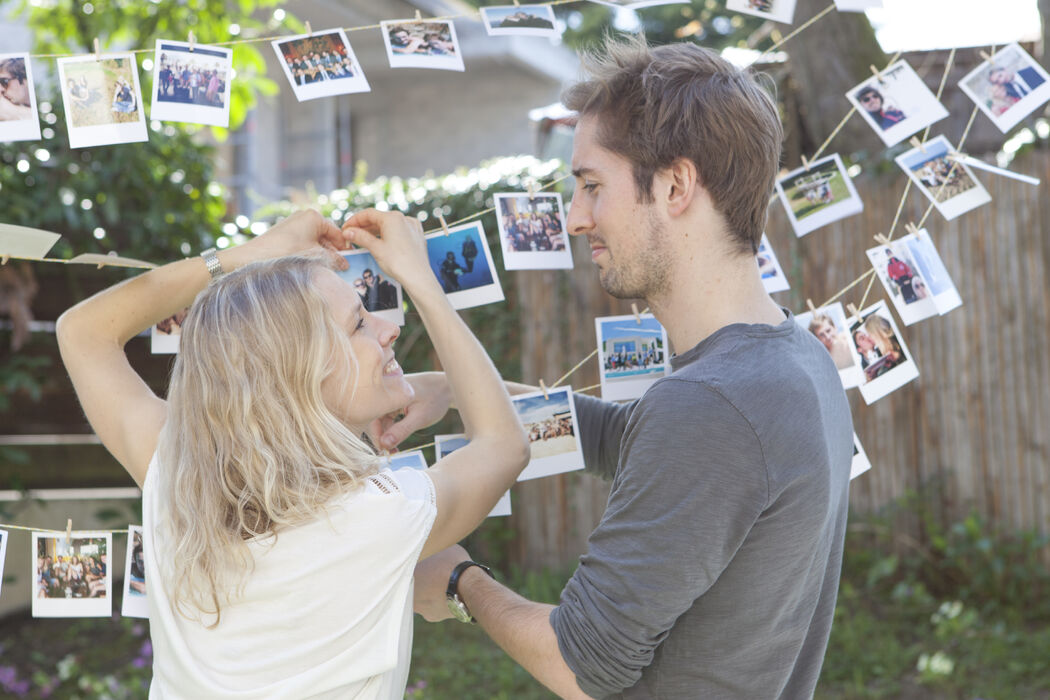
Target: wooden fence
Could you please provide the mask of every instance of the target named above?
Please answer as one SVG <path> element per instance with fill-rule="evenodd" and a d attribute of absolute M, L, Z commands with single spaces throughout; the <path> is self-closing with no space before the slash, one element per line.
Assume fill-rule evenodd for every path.
<path fill-rule="evenodd" d="M 1003 529 L 1050 532 L 1050 323 L 1050 243 L 1049 152 L 1043 150 L 1023 155 L 1011 167 L 1043 179 L 1039 187 L 977 172 L 994 201 L 949 223 L 934 210 L 925 223 L 963 298 L 963 307 L 901 330 L 920 370 L 919 378 L 868 407 L 854 390 L 850 392 L 855 427 L 874 467 L 851 484 L 851 506 L 855 512 L 872 512 L 920 486 L 931 512 L 947 525 L 975 510 Z M 779 203 L 772 204 L 767 232 L 793 288 L 774 297 L 796 312 L 804 309 L 807 296 L 819 305 L 870 268 L 864 250 L 875 245 L 871 236 L 888 230 L 907 180 L 900 171 L 878 176 L 861 175 L 856 181 L 866 211 L 796 239 Z M 573 241 L 577 267 L 568 274 L 551 272 L 517 276 L 519 299 L 524 308 L 522 366 L 524 380 L 552 382 L 595 347 L 594 317 L 629 312 L 629 303 L 610 298 L 601 289 L 584 240 Z M 564 566 L 585 550 L 587 536 L 600 519 L 608 492 L 607 484 L 577 472 L 516 486 L 513 559 L 530 566 Z M 905 221 L 919 221 L 929 202 L 912 187 L 896 236 L 902 235 Z M 598 383 L 597 361 L 593 358 L 568 380 L 575 389 Z M 861 283 L 842 299 L 859 305 L 866 285 Z M 866 303 L 886 298 L 877 279 Z"/>

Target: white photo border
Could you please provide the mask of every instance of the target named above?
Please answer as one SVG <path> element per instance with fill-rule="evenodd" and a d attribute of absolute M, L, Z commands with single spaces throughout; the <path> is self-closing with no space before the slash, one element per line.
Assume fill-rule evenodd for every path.
<path fill-rule="evenodd" d="M 345 33 L 341 27 L 282 38 L 270 41 L 279 63 L 298 101 L 301 102 L 325 97 L 370 92 L 371 89 L 364 72 Z M 333 80 L 324 80 L 306 85 L 298 85 L 282 52 L 280 46 L 291 42 L 324 36 L 329 34 L 338 34 L 355 71 L 352 77 Z"/>
<path fill-rule="evenodd" d="M 418 68 L 460 71 L 465 71 L 460 44 L 457 37 L 454 23 L 450 20 L 428 19 L 408 19 L 406 20 L 390 20 L 380 22 L 382 34 L 391 68 Z M 405 55 L 395 54 L 390 41 L 389 32 L 391 27 L 397 25 L 416 24 L 420 23 L 433 24 L 444 24 L 448 26 L 452 43 L 455 48 L 455 55 L 451 56 L 416 55 Z"/>
<path fill-rule="evenodd" d="M 954 167 L 961 169 L 975 183 L 975 187 L 942 202 L 936 201 L 935 194 L 906 163 L 914 156 L 925 156 L 933 151 L 934 155 L 922 162 L 941 157 L 956 150 L 944 135 L 939 135 L 922 144 L 919 148 L 913 148 L 897 156 L 895 160 L 921 192 L 933 203 L 935 207 L 947 220 L 951 220 L 973 209 L 991 202 L 991 197 L 970 168 L 962 162 L 957 162 Z"/>
<path fill-rule="evenodd" d="M 136 57 L 131 52 L 122 54 L 104 54 L 98 59 L 93 55 L 77 56 L 58 58 L 57 63 L 70 147 L 77 148 L 149 141 L 145 118 L 145 108 L 143 104 Z M 133 92 L 138 105 L 138 121 L 132 122 L 82 126 L 78 127 L 74 125 L 67 93 L 66 66 L 107 60 L 124 60 L 129 62 L 133 79 Z M 103 99 L 109 98 L 103 94 Z"/>
<path fill-rule="evenodd" d="M 199 124 L 228 128 L 232 79 L 232 50 L 217 46 L 194 44 L 191 52 L 189 43 L 185 42 L 157 39 L 155 51 L 150 119 Z M 223 104 L 222 108 L 206 105 L 186 104 L 163 101 L 158 99 L 160 84 L 159 77 L 162 51 L 185 53 L 189 56 L 196 55 L 210 55 L 223 62 L 227 75 L 223 92 Z"/>
<path fill-rule="evenodd" d="M 112 562 L 107 562 L 105 577 L 106 595 L 102 598 L 84 598 L 78 599 L 68 598 L 41 598 L 34 592 L 32 599 L 31 615 L 35 618 L 54 617 L 111 617 L 113 607 Z M 36 581 L 36 570 L 39 548 L 39 541 L 44 538 L 56 539 L 65 538 L 65 533 L 32 532 L 31 565 L 31 580 Z M 88 531 L 73 531 L 69 540 L 86 539 L 106 539 L 106 556 L 111 559 L 112 549 L 112 536 L 110 532 Z"/>
<path fill-rule="evenodd" d="M 539 458 L 531 458 L 528 464 L 518 477 L 517 481 L 525 481 L 583 469 L 584 463 L 579 427 L 571 385 L 563 385 L 546 390 L 546 400 L 550 400 L 554 394 L 565 393 L 571 417 L 575 450 L 552 456 Z M 514 395 L 511 399 L 516 411 L 518 404 L 528 399 L 545 398 L 544 391 Z M 530 454 L 532 449 L 530 441 Z"/>
<path fill-rule="evenodd" d="M 863 212 L 864 205 L 838 153 L 810 162 L 808 167 L 801 167 L 776 180 L 776 187 L 778 195 L 796 235 L 800 237 L 833 222 Z M 798 219 L 793 211 L 784 186 L 787 181 L 830 162 L 834 162 L 838 174 L 843 180 L 848 191 L 848 197 L 817 212 Z"/>
<path fill-rule="evenodd" d="M 988 106 L 968 84 L 989 67 L 987 61 L 983 62 L 960 80 L 958 86 L 993 123 L 999 130 L 1005 134 L 1050 99 L 1050 74 L 1022 48 L 1015 42 L 998 51 L 993 58 L 993 62 L 1008 53 L 1015 52 L 1027 63 L 1026 68 L 1034 69 L 1043 80 L 1039 86 L 1032 88 L 1030 93 L 1011 106 L 1002 115 L 995 115 Z"/>
<path fill-rule="evenodd" d="M 660 328 L 664 357 L 662 374 L 654 372 L 641 377 L 609 380 L 605 366 L 606 357 L 602 349 L 605 340 L 602 336 L 602 323 L 621 322 L 636 326 L 639 322 L 633 314 L 595 317 L 595 326 L 601 393 L 602 399 L 606 401 L 621 401 L 640 398 L 652 384 L 671 373 L 669 358 L 669 344 L 666 331 L 651 313 L 638 314 L 643 321 L 648 320 L 656 321 Z"/>
<path fill-rule="evenodd" d="M 31 114 L 29 118 L 9 121 L 0 121 L 0 143 L 33 140 L 41 140 L 41 128 L 29 53 L 0 53 L 0 61 L 8 59 L 23 59 L 26 73 L 26 87 L 30 101 Z"/>
<path fill-rule="evenodd" d="M 560 36 L 561 32 L 558 29 L 553 9 L 550 5 L 522 4 L 520 5 L 504 5 L 484 7 L 479 8 L 482 16 L 482 21 L 489 36 L 519 35 L 524 36 Z M 542 19 L 549 20 L 552 25 L 551 29 L 536 27 L 523 27 L 517 28 L 492 26 L 492 19 L 488 14 L 509 9 L 515 11 L 525 11 L 534 12 L 538 15 L 543 14 Z"/>
<path fill-rule="evenodd" d="M 425 237 L 428 247 L 428 265 L 429 263 L 429 245 L 431 240 L 453 235 L 460 232 L 475 229 L 480 242 L 480 248 L 477 260 L 481 260 L 482 255 L 491 272 L 492 282 L 472 289 L 446 292 L 446 296 L 455 309 L 459 310 L 502 301 L 505 299 L 500 280 L 491 253 L 483 226 L 479 220 L 470 223 L 448 228 L 447 234 L 443 231 L 438 231 Z M 438 273 L 434 271 L 435 276 L 440 280 Z"/>
<path fill-rule="evenodd" d="M 572 269 L 574 266 L 564 210 L 562 195 L 556 192 L 538 192 L 531 196 L 527 193 L 494 193 L 494 206 L 505 270 L 554 269 Z M 556 205 L 556 215 L 566 242 L 564 250 L 538 251 L 514 251 L 510 249 L 508 234 L 504 227 L 503 214 L 500 207 L 503 200 L 520 198 L 539 199 L 552 198 Z"/>
<path fill-rule="evenodd" d="M 131 582 L 131 571 L 133 552 L 134 536 L 137 532 L 145 549 L 145 536 L 142 526 L 129 525 L 128 529 L 123 588 L 123 594 L 121 608 L 122 617 L 149 618 L 148 599 L 148 593 L 132 593 L 130 586 Z"/>

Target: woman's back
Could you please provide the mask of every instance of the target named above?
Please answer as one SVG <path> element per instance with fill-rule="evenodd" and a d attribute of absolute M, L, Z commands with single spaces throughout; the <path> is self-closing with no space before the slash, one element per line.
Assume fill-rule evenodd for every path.
<path fill-rule="evenodd" d="M 292 697 L 400 698 L 406 681 L 411 643 L 412 573 L 435 516 L 434 492 L 428 475 L 415 470 L 387 471 L 366 480 L 365 486 L 331 503 L 327 517 L 284 531 L 277 537 L 248 543 L 254 565 L 240 594 L 222 607 L 220 623 L 212 629 L 205 626 L 214 618 L 188 619 L 173 609 L 171 598 L 170 534 L 156 524 L 164 521 L 163 467 L 153 461 L 143 491 L 144 540 L 152 636 L 156 657 L 151 697 L 275 698 Z"/>

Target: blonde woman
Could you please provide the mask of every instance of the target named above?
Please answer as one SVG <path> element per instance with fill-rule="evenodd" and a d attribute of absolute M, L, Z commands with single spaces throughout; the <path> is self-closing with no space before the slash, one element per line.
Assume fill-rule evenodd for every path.
<path fill-rule="evenodd" d="M 419 559 L 455 543 L 478 525 L 527 462 L 528 445 L 508 396 L 489 358 L 447 301 L 429 267 L 418 221 L 369 209 L 352 217 L 342 231 L 315 212 L 298 213 L 242 246 L 169 264 L 104 291 L 64 313 L 57 324 L 62 356 L 89 421 L 104 444 L 143 489 L 145 566 L 155 660 L 151 698 L 401 698 L 406 684 L 411 642 L 412 572 Z M 413 298 L 449 378 L 471 442 L 426 471 L 386 471 L 366 439 L 367 430 L 407 404 L 414 392 L 393 356 L 398 327 L 366 312 L 357 293 L 330 269 L 347 265 L 334 251 L 352 244 L 364 246 Z M 121 348 L 132 336 L 190 304 L 167 397 L 160 400 L 133 370 Z"/>

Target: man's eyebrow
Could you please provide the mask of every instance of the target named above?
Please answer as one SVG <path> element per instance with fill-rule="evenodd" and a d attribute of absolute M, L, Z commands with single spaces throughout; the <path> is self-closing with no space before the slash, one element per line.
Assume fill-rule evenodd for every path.
<path fill-rule="evenodd" d="M 588 174 L 596 172 L 593 168 L 587 167 L 583 167 L 579 168 L 576 168 L 571 171 L 573 176 L 577 178 L 581 178 Z"/>

